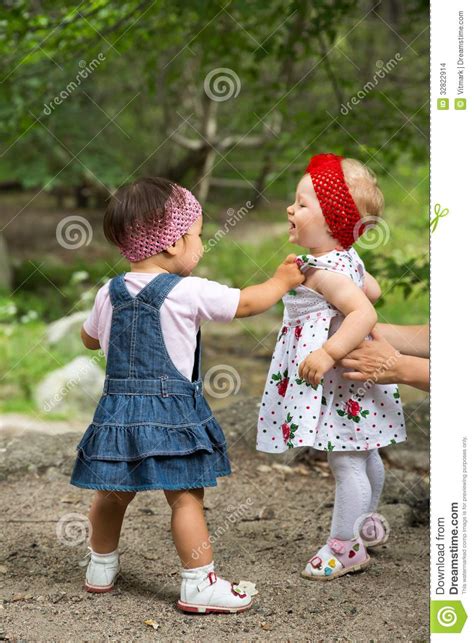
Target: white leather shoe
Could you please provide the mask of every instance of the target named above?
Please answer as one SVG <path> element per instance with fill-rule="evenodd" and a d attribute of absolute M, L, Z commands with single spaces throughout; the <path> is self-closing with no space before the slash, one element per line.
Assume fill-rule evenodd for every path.
<path fill-rule="evenodd" d="M 120 560 L 118 550 L 107 554 L 97 554 L 89 547 L 89 551 L 85 556 L 90 558 L 86 572 L 86 578 L 84 587 L 86 591 L 91 592 L 99 593 L 111 591 L 114 587 L 118 575 L 120 571 Z"/>
<path fill-rule="evenodd" d="M 180 599 L 177 604 L 178 608 L 185 612 L 199 613 L 203 614 L 212 613 L 234 613 L 247 610 L 252 606 L 253 600 L 251 596 L 238 589 L 236 585 L 218 577 L 213 570 L 213 564 L 195 569 L 182 569 L 182 579 Z"/>

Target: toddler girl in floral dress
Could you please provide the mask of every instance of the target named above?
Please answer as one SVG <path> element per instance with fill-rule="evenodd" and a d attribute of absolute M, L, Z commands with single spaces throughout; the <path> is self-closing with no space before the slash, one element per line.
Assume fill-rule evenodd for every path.
<path fill-rule="evenodd" d="M 257 449 L 269 453 L 280 453 L 295 447 L 310 447 L 327 452 L 329 464 L 337 483 L 330 538 L 309 560 L 302 574 L 312 580 L 330 580 L 347 573 L 365 568 L 370 562 L 366 547 L 386 542 L 388 529 L 382 517 L 375 513 L 384 483 L 384 468 L 378 449 L 407 439 L 397 386 L 350 382 L 344 378 L 345 370 L 337 363 L 367 337 L 375 324 L 377 316 L 371 302 L 380 296 L 380 289 L 375 279 L 365 271 L 362 260 L 351 246 L 364 231 L 367 221 L 382 214 L 383 197 L 374 177 L 361 162 L 329 154 L 320 154 L 312 158 L 305 174 L 297 186 L 295 203 L 287 208 L 291 241 L 310 250 L 297 258 L 306 281 L 283 296 L 285 311 L 261 404 L 258 423 Z"/>

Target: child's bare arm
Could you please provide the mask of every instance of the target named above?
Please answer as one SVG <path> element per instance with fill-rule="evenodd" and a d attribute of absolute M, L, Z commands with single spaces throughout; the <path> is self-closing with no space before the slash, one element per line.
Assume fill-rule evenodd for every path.
<path fill-rule="evenodd" d="M 296 263 L 296 255 L 293 254 L 288 256 L 285 260 L 277 269 L 272 277 L 265 282 L 243 289 L 241 292 L 239 305 L 235 317 L 245 317 L 258 314 L 265 311 L 278 302 L 285 293 L 303 283 L 304 277 Z"/>
<path fill-rule="evenodd" d="M 98 339 L 94 338 L 87 334 L 87 333 L 82 326 L 81 331 L 81 338 L 85 347 L 89 349 L 94 350 L 100 349 L 100 343 Z"/>
<path fill-rule="evenodd" d="M 365 274 L 364 284 L 363 291 L 369 300 L 374 304 L 380 297 L 382 295 L 380 286 L 378 282 L 371 274 L 366 271 Z"/>
<path fill-rule="evenodd" d="M 346 316 L 339 328 L 325 343 L 323 347 L 309 354 L 299 366 L 299 373 L 302 378 L 314 385 L 319 384 L 324 374 L 349 352 L 359 345 L 362 340 L 370 333 L 377 320 L 377 315 L 371 303 L 359 287 L 354 284 L 347 276 L 327 271 L 317 270 L 306 283 L 312 288 L 323 295 L 326 299 Z"/>

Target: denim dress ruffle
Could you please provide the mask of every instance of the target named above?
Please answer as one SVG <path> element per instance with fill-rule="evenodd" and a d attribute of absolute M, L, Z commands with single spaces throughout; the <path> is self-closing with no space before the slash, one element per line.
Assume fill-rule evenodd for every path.
<path fill-rule="evenodd" d="M 77 446 L 77 456 L 70 483 L 78 487 L 102 490 L 137 491 L 157 489 L 176 490 L 216 486 L 218 477 L 231 474 L 225 437 L 203 395 L 200 364 L 201 360 L 200 330 L 198 334 L 192 382 L 177 370 L 167 352 L 160 324 L 160 308 L 168 294 L 182 277 L 171 274 L 160 274 L 145 286 L 136 297 L 130 296 L 122 274 L 110 281 L 110 294 L 113 311 L 104 390 L 91 423 Z"/>

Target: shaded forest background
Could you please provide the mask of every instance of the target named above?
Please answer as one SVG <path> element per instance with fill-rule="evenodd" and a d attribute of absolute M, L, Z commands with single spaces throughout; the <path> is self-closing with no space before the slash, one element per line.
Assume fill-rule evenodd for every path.
<path fill-rule="evenodd" d="M 184 1 L 142 0 L 119 2 L 95 0 L 88 2 L 4 2 L 0 11 L 1 92 L 0 219 L 1 298 L 0 315 L 1 405 L 6 410 L 30 410 L 34 382 L 81 350 L 45 348 L 44 333 L 50 321 L 90 308 L 98 286 L 128 267 L 102 237 L 101 220 L 106 198 L 114 188 L 141 175 L 168 176 L 194 191 L 204 204 L 206 253 L 196 273 L 240 287 L 265 279 L 288 252 L 298 251 L 287 242 L 285 209 L 310 156 L 326 150 L 360 159 L 377 173 L 386 198 L 385 226 L 358 247 L 370 271 L 381 281 L 384 294 L 377 307 L 381 321 L 421 324 L 428 317 L 428 149 L 429 3 L 417 0 L 360 0 Z"/>

